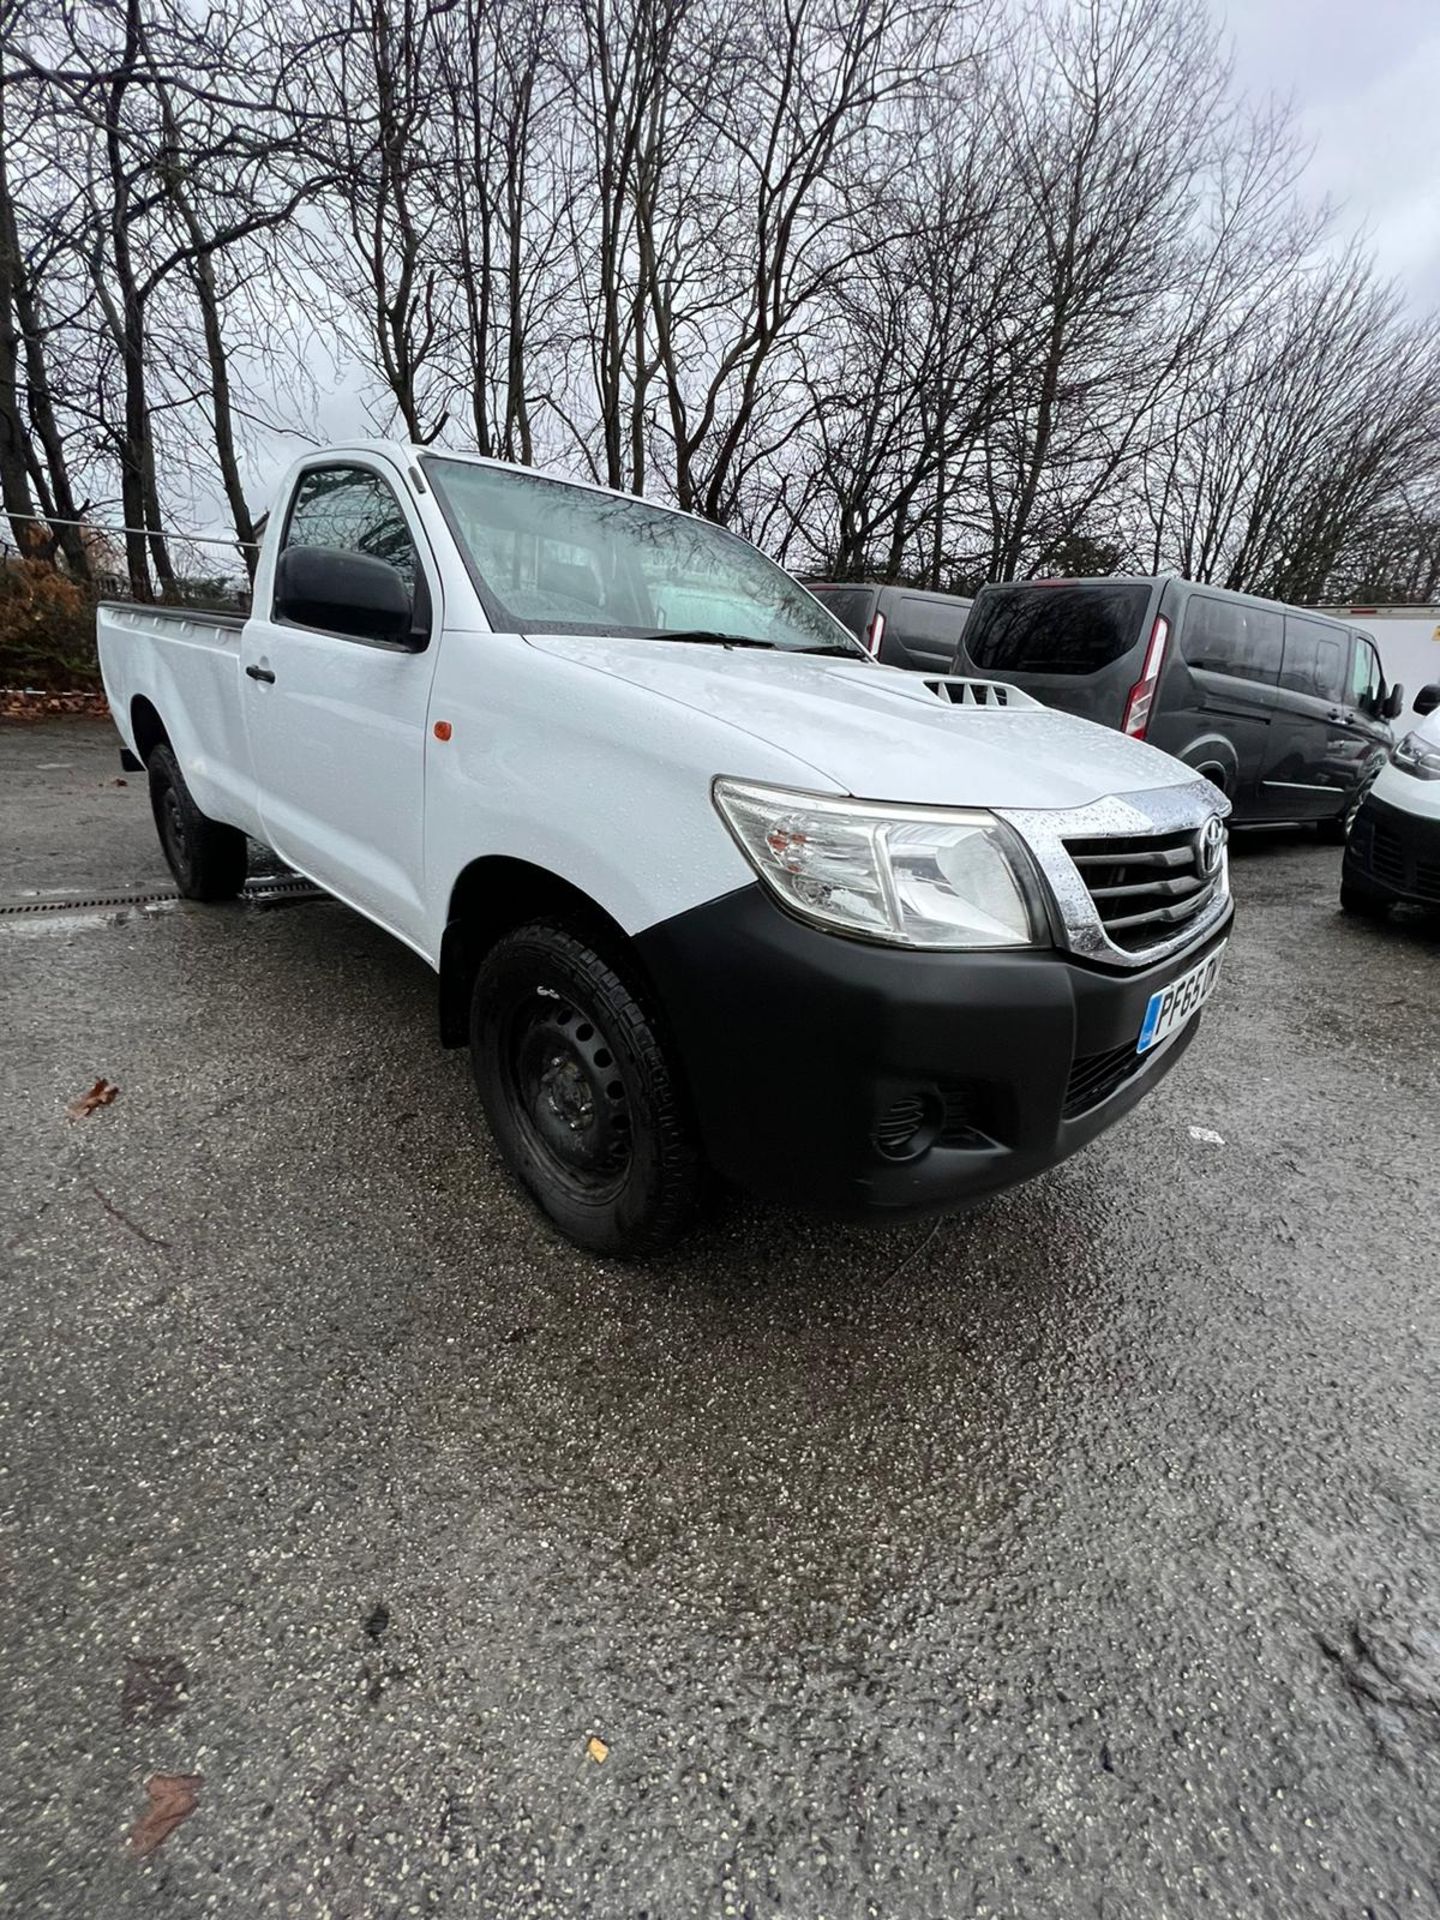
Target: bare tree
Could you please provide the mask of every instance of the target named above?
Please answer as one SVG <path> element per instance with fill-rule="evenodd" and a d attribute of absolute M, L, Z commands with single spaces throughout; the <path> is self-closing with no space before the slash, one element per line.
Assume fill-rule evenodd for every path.
<path fill-rule="evenodd" d="M 572 283 L 563 253 L 568 186 L 560 149 L 560 114 L 564 83 L 559 69 L 554 0 L 497 0 L 497 4 L 452 15 L 435 43 L 441 85 L 443 142 L 436 152 L 436 192 L 448 223 L 447 276 L 462 313 L 453 377 L 458 390 L 452 412 L 467 404 L 477 451 L 530 463 L 536 452 L 531 355 L 533 335 L 557 312 Z"/>
<path fill-rule="evenodd" d="M 83 577 L 87 514 L 119 519 L 135 592 L 184 590 L 173 530 L 204 503 L 249 557 L 257 523 L 247 461 L 305 384 L 314 351 L 331 352 L 377 424 L 429 442 L 449 427 L 492 456 L 557 463 L 747 529 L 793 562 L 953 587 L 1050 568 L 1144 564 L 1310 598 L 1343 582 L 1436 590 L 1440 437 L 1435 324 L 1409 316 L 1358 253 L 1342 255 L 1299 186 L 1303 159 L 1285 112 L 1245 102 L 1201 0 L 761 0 L 745 11 L 718 0 L 349 0 L 339 13 L 314 1 L 0 0 L 0 515 Z"/>

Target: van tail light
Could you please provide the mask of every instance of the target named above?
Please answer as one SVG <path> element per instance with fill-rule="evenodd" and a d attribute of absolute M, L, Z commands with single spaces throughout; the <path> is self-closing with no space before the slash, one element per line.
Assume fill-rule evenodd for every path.
<path fill-rule="evenodd" d="M 865 641 L 866 648 L 872 656 L 878 659 L 885 630 L 885 615 L 877 610 L 872 619 Z"/>
<path fill-rule="evenodd" d="M 1132 687 L 1127 698 L 1122 725 L 1123 733 L 1143 741 L 1146 735 L 1154 697 L 1164 664 L 1170 629 L 1166 616 L 1159 615 L 1155 618 L 1146 652 L 1141 676 Z"/>

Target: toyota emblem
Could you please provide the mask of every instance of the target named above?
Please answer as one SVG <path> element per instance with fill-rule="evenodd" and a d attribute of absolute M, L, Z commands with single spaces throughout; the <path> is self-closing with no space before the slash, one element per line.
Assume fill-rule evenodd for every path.
<path fill-rule="evenodd" d="M 1214 875 L 1219 867 L 1226 839 L 1226 831 L 1219 815 L 1212 815 L 1201 830 L 1198 839 L 1198 863 L 1202 874 L 1208 877 Z"/>

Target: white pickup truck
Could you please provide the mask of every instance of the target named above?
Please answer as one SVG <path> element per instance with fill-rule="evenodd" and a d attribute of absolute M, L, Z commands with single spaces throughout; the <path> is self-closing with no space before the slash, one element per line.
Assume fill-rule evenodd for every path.
<path fill-rule="evenodd" d="M 1045 1169 L 1088 1141 L 1140 1099 L 1191 1040 L 1232 920 L 1221 794 L 1174 758 L 989 681 L 920 677 L 875 663 L 818 601 L 741 538 L 686 513 L 481 459 L 384 443 L 307 454 L 289 473 L 269 521 L 248 619 L 108 604 L 98 616 L 103 679 L 129 764 L 146 766 L 159 835 L 182 894 L 202 901 L 234 897 L 245 881 L 247 836 L 415 949 L 438 972 L 441 1039 L 471 1046 L 482 1105 L 506 1162 L 564 1234 L 603 1253 L 640 1254 L 670 1242 L 693 1214 L 707 1170 L 781 1200 L 902 1219 L 941 1211 Z"/>

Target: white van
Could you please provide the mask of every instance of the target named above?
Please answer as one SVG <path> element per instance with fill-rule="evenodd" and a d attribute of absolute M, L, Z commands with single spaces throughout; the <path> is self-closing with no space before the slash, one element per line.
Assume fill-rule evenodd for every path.
<path fill-rule="evenodd" d="M 563 1232 L 589 1248 L 628 1254 L 664 1245 L 690 1218 L 707 1168 L 767 1196 L 900 1220 L 942 1210 L 1045 1169 L 1099 1133 L 1150 1089 L 1191 1040 L 1232 920 L 1221 794 L 1175 758 L 991 682 L 919 675 L 879 665 L 814 598 L 742 539 L 694 516 L 490 461 L 391 444 L 313 452 L 294 465 L 270 517 L 248 619 L 125 605 L 102 608 L 98 634 L 106 691 L 130 761 L 147 767 L 159 834 L 182 893 L 199 900 L 234 897 L 245 880 L 247 835 L 412 947 L 438 972 L 442 1039 L 470 1045 L 484 1110 L 508 1164 Z"/>
<path fill-rule="evenodd" d="M 1400 740 L 1359 810 L 1348 841 L 1342 869 L 1341 906 L 1349 913 L 1379 917 L 1398 901 L 1440 906 L 1440 683 L 1423 686 L 1412 707 L 1421 724 Z"/>

